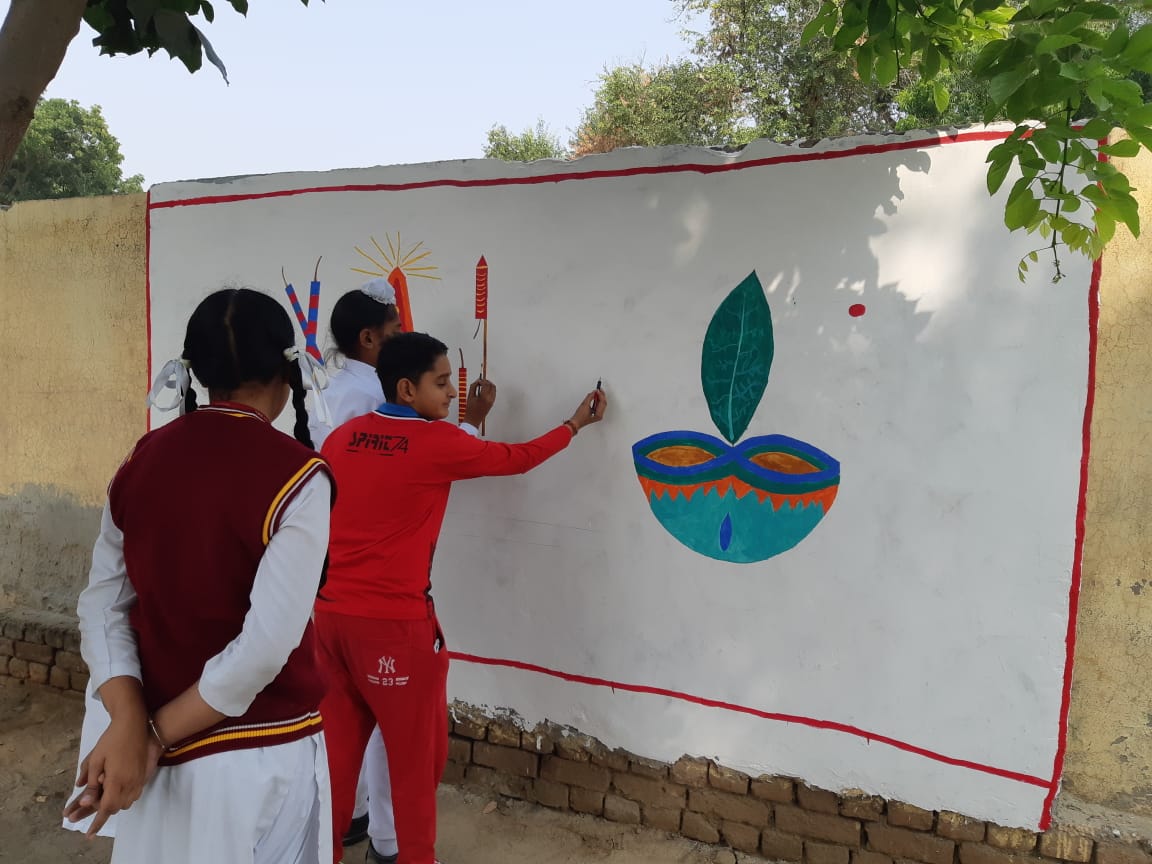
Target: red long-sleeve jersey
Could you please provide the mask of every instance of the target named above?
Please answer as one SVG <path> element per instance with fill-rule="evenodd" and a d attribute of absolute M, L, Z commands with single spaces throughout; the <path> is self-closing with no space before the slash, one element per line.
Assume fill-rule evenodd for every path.
<path fill-rule="evenodd" d="M 432 560 L 453 480 L 524 473 L 567 447 L 573 436 L 563 425 L 531 441 L 514 445 L 476 439 L 450 423 L 425 420 L 404 406 L 385 404 L 374 412 L 351 420 L 330 433 L 321 450 L 331 469 L 338 492 L 332 515 L 327 579 L 316 605 L 326 611 L 363 617 L 416 620 L 427 615 Z"/>

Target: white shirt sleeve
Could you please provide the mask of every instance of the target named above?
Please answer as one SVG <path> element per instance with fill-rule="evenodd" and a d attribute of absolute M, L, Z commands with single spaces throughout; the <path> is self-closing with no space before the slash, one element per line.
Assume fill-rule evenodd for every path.
<path fill-rule="evenodd" d="M 100 533 L 94 547 L 88 585 L 79 596 L 77 610 L 80 621 L 82 655 L 89 668 L 93 693 L 99 698 L 98 689 L 111 678 L 122 676 L 142 678 L 135 635 L 128 616 L 138 597 L 127 575 L 123 551 L 123 533 L 114 523 L 108 504 L 102 512 Z"/>
<path fill-rule="evenodd" d="M 459 428 L 463 431 L 475 438 L 480 438 L 480 432 L 478 428 L 471 424 L 466 422 L 459 423 Z"/>
<path fill-rule="evenodd" d="M 251 605 L 238 636 L 205 664 L 199 683 L 200 696 L 213 708 L 226 716 L 241 716 L 261 691 L 279 674 L 292 651 L 299 645 L 314 605 L 329 539 L 331 484 L 326 474 L 320 473 L 309 480 L 285 510 L 280 527 L 268 543 L 259 565 L 250 596 Z"/>

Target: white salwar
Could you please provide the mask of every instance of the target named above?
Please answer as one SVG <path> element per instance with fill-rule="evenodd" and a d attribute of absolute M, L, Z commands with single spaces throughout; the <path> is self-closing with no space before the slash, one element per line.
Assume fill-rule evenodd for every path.
<path fill-rule="evenodd" d="M 333 429 L 355 418 L 372 412 L 386 401 L 380 380 L 373 367 L 361 361 L 345 358 L 341 369 L 333 374 L 323 394 L 333 422 L 332 428 L 318 421 L 315 411 L 310 411 L 309 430 L 315 447 L 318 451 Z M 386 752 L 381 733 L 377 727 L 373 732 L 366 749 L 357 787 L 354 817 L 359 818 L 367 812 L 369 816 L 369 832 L 374 848 L 382 855 L 394 855 L 397 850 L 390 781 Z M 470 423 L 459 423 L 461 430 L 475 437 L 479 437 L 479 430 Z M 343 831 L 348 826 L 337 826 L 337 830 Z"/>
<path fill-rule="evenodd" d="M 119 864 L 215 861 L 260 864 L 278 861 L 320 864 L 331 856 L 331 805 L 326 752 L 322 733 L 287 744 L 223 752 L 159 769 L 133 807 L 109 819 L 99 834 L 116 838 L 112 861 Z M 320 472 L 307 481 L 288 505 L 260 560 L 250 596 L 250 607 L 239 635 L 205 664 L 199 683 L 201 698 L 222 714 L 239 717 L 281 670 L 289 655 L 299 644 L 312 609 L 320 571 L 327 552 L 332 484 L 327 476 Z M 80 761 L 88 755 L 110 723 L 97 691 L 110 678 L 125 675 L 140 679 L 140 664 L 128 615 L 137 597 L 127 576 L 123 552 L 124 537 L 105 506 L 88 584 L 78 601 L 83 655 L 91 673 L 81 737 Z M 66 829 L 87 830 L 92 818 L 77 823 L 63 822 Z"/>
<path fill-rule="evenodd" d="M 326 750 L 322 733 L 286 744 L 218 753 L 160 770 L 136 803 L 121 814 L 111 862 L 115 864 L 205 864 L 328 864 L 332 854 L 331 802 Z"/>

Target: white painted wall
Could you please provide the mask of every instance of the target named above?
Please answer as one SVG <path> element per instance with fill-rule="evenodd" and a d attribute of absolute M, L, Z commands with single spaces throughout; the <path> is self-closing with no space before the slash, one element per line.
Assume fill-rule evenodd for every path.
<path fill-rule="evenodd" d="M 988 199 L 983 180 L 988 141 L 963 141 L 848 156 L 853 147 L 907 141 L 876 138 L 798 150 L 758 142 L 736 158 L 697 149 L 630 150 L 576 162 L 517 166 L 475 161 L 161 185 L 152 190 L 150 270 L 153 368 L 180 351 L 186 318 L 204 294 L 232 281 L 282 295 L 280 267 L 305 291 L 317 256 L 324 255 L 322 329 L 335 298 L 359 284 L 357 247 L 399 231 L 406 245 L 422 239 L 443 281 L 411 280 L 416 325 L 465 350 L 470 372 L 479 369 L 479 343 L 472 340 L 473 267 L 482 253 L 490 264 L 490 373 L 501 393 L 487 433 L 510 441 L 534 436 L 566 417 L 600 376 L 613 400 L 611 419 L 581 435 L 569 450 L 527 477 L 457 484 L 438 550 L 433 584 L 452 650 L 852 726 L 958 760 L 1049 779 L 1057 743 L 1087 377 L 1089 266 L 1070 257 L 1059 285 L 1042 264 L 1024 286 L 1016 281 L 1016 261 L 1037 243 L 1002 228 L 1002 198 Z M 734 565 L 699 557 L 671 538 L 650 514 L 632 466 L 631 444 L 655 432 L 688 429 L 715 434 L 699 381 L 701 343 L 718 302 L 753 269 L 761 276 L 773 315 L 776 347 L 771 380 L 748 435 L 783 433 L 820 447 L 843 463 L 839 498 L 823 522 L 795 549 L 760 564 Z M 841 732 L 694 705 L 683 700 L 560 681 L 538 673 L 456 662 L 450 696 L 576 727 L 611 744 L 659 759 L 701 754 L 753 773 L 785 773 L 834 790 L 855 787 L 929 808 L 952 809 L 1005 824 L 1036 825 L 1047 788 L 955 765 Z M 542 184 L 319 192 L 194 206 L 162 206 L 187 199 L 339 186 L 532 177 L 560 172 L 575 178 Z M 673 165 L 735 166 L 739 170 L 598 177 L 580 175 Z M 756 160 L 799 154 L 811 160 L 741 168 Z M 866 304 L 864 317 L 849 316 L 852 303 Z"/>

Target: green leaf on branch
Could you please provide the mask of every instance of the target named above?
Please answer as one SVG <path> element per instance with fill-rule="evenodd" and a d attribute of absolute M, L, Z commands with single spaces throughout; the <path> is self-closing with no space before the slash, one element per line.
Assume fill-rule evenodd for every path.
<path fill-rule="evenodd" d="M 922 80 L 931 80 L 935 78 L 939 72 L 941 67 L 941 55 L 938 49 L 934 46 L 930 44 L 924 48 L 919 69 Z M 937 109 L 942 113 L 943 109 Z"/>
<path fill-rule="evenodd" d="M 1027 9 L 1032 12 L 1035 16 L 1040 17 L 1053 10 L 1060 5 L 1061 0 L 1030 0 L 1027 4 Z"/>
<path fill-rule="evenodd" d="M 1099 151 L 1113 157 L 1130 158 L 1137 156 L 1141 149 L 1141 145 L 1138 141 L 1131 139 L 1124 139 L 1111 144 L 1099 147 Z"/>
<path fill-rule="evenodd" d="M 1103 138 L 1111 132 L 1112 124 L 1107 121 L 1097 118 L 1095 118 L 1084 125 L 1080 132 L 1080 137 L 1096 140 Z"/>
<path fill-rule="evenodd" d="M 1129 230 L 1133 237 L 1138 238 L 1140 233 L 1140 222 L 1137 201 L 1129 194 L 1123 194 L 1112 197 L 1114 209 L 1120 219 Z"/>
<path fill-rule="evenodd" d="M 1143 91 L 1140 85 L 1134 81 L 1125 79 L 1121 80 L 1107 78 L 1100 81 L 1101 90 L 1116 104 L 1123 106 L 1141 106 L 1143 102 Z"/>
<path fill-rule="evenodd" d="M 1127 123 L 1133 123 L 1144 127 L 1152 126 L 1152 104 L 1144 104 L 1127 109 L 1125 118 Z"/>
<path fill-rule="evenodd" d="M 855 24 L 846 24 L 837 31 L 833 41 L 833 48 L 837 51 L 845 51 L 851 48 L 864 33 L 867 25 L 863 22 Z"/>
<path fill-rule="evenodd" d="M 861 81 L 871 81 L 873 77 L 874 52 L 871 43 L 866 43 L 857 50 L 857 72 Z"/>
<path fill-rule="evenodd" d="M 1116 222 L 1115 218 L 1102 210 L 1097 210 L 1094 219 L 1097 235 L 1102 245 L 1109 243 L 1115 234 Z"/>
<path fill-rule="evenodd" d="M 1034 195 L 1028 178 L 1021 178 L 1015 185 L 1009 195 L 1008 202 L 1005 209 L 1005 225 L 1011 230 L 1016 230 L 1028 224 L 1040 208 L 1040 202 Z"/>
<path fill-rule="evenodd" d="M 802 31 L 801 40 L 801 44 L 808 43 L 820 33 L 826 25 L 828 18 L 822 14 L 809 21 Z"/>
<path fill-rule="evenodd" d="M 982 49 L 973 62 L 972 70 L 974 75 L 981 77 L 998 62 L 1007 50 L 1008 46 L 1008 41 L 1004 39 L 999 39 L 990 42 Z"/>
<path fill-rule="evenodd" d="M 1030 140 L 1046 161 L 1050 163 L 1059 163 L 1063 154 L 1063 148 L 1061 140 L 1049 130 L 1041 129 L 1033 133 Z"/>
<path fill-rule="evenodd" d="M 1042 39 L 1035 49 L 1038 54 L 1053 54 L 1062 49 L 1080 43 L 1081 39 L 1076 36 L 1068 34 L 1054 34 L 1046 37 Z"/>
<path fill-rule="evenodd" d="M 1011 163 L 1007 161 L 994 163 L 990 167 L 987 174 L 987 187 L 990 195 L 995 195 L 1003 184 L 1011 167 Z"/>
<path fill-rule="evenodd" d="M 990 107 L 993 113 L 1001 107 L 1013 93 L 1017 91 L 1032 74 L 1032 69 L 1027 66 L 1019 66 L 1002 73 L 993 78 L 989 84 Z"/>
<path fill-rule="evenodd" d="M 882 87 L 887 87 L 894 82 L 897 76 L 899 67 L 897 54 L 889 44 L 877 51 L 875 74 L 877 84 Z"/>
<path fill-rule="evenodd" d="M 893 9 L 889 4 L 889 0 L 871 0 L 868 12 L 868 28 L 870 32 L 874 34 L 888 30 L 892 21 Z"/>
<path fill-rule="evenodd" d="M 942 115 L 947 110 L 950 99 L 950 94 L 948 88 L 942 82 L 937 81 L 933 83 L 933 99 L 934 105 L 938 113 Z"/>
<path fill-rule="evenodd" d="M 1129 38 L 1126 46 L 1120 55 L 1121 59 L 1132 65 L 1137 65 L 1152 53 L 1152 24 L 1147 24 L 1134 31 Z"/>
<path fill-rule="evenodd" d="M 1085 91 L 1099 109 L 1107 111 L 1111 107 L 1111 102 L 1105 94 L 1103 88 L 1103 81 L 1097 78 L 1085 82 Z"/>
<path fill-rule="evenodd" d="M 1122 21 L 1116 27 L 1110 35 L 1108 36 L 1102 49 L 1102 53 L 1104 57 L 1110 59 L 1116 57 L 1125 50 L 1129 43 L 1129 32 L 1127 27 Z"/>
<path fill-rule="evenodd" d="M 1127 133 L 1135 140 L 1141 144 L 1144 148 L 1152 150 L 1152 129 L 1143 126 L 1129 125 L 1126 128 Z"/>
<path fill-rule="evenodd" d="M 1085 2 L 1076 4 L 1074 8 L 1083 13 L 1089 15 L 1091 20 L 1096 21 L 1113 21 L 1119 19 L 1121 14 L 1119 9 L 1115 6 L 1109 3 L 1097 2 Z"/>

